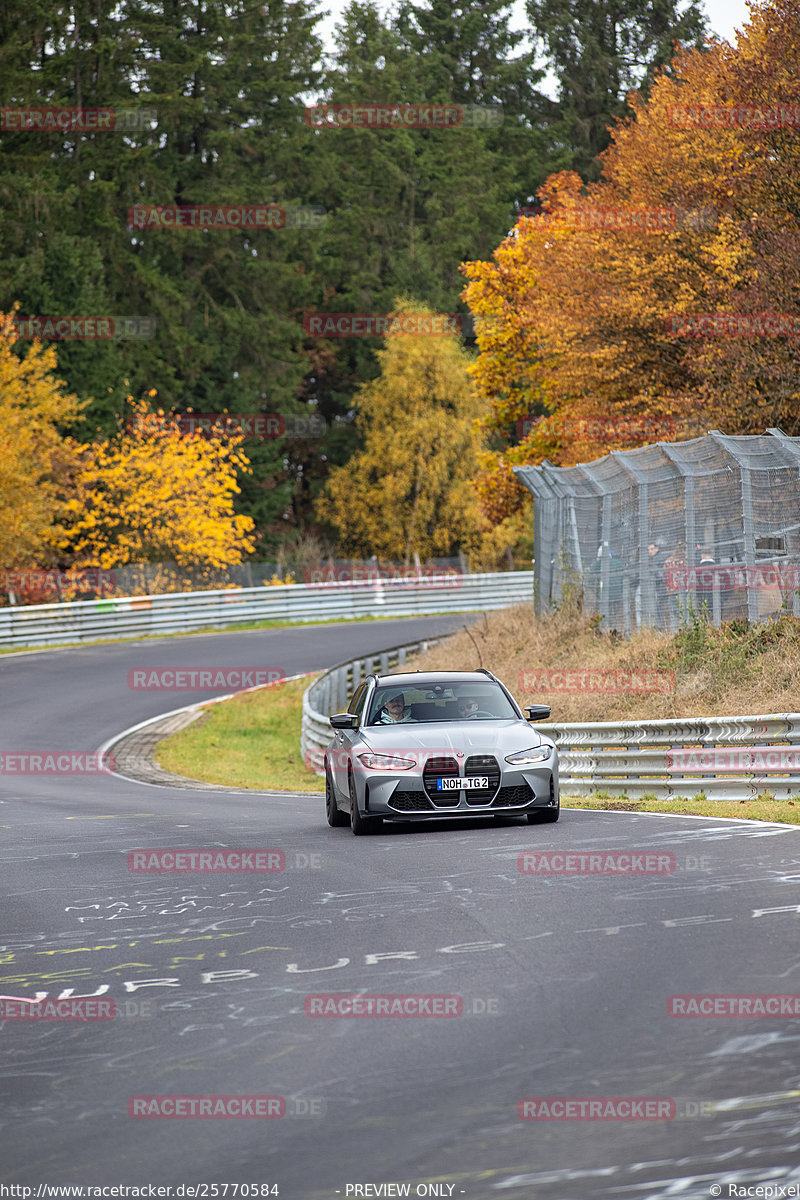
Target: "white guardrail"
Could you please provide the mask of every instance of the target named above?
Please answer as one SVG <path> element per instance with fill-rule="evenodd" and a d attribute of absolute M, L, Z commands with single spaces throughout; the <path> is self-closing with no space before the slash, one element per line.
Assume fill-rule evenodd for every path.
<path fill-rule="evenodd" d="M 268 586 L 131 597 L 111 597 L 98 600 L 0 608 L 0 647 L 44 646 L 94 640 L 164 634 L 264 620 L 299 622 L 430 615 L 440 613 L 494 610 L 532 600 L 533 572 L 503 572 L 459 575 L 447 574 L 406 578 Z"/>
<path fill-rule="evenodd" d="M 710 800 L 748 800 L 766 792 L 778 799 L 800 798 L 800 713 L 641 721 L 546 724 L 531 726 L 555 742 L 559 750 L 560 785 L 563 796 L 588 796 L 599 791 L 636 799 L 649 795 L 659 799 L 704 795 Z M 331 739 L 330 713 L 344 710 L 360 681 L 372 671 L 384 673 L 404 664 L 407 658 L 421 652 L 440 638 L 405 646 L 334 667 L 313 683 L 303 695 L 301 749 L 306 763 L 322 775 L 323 751 Z M 536 699 L 546 704 L 547 695 Z"/>

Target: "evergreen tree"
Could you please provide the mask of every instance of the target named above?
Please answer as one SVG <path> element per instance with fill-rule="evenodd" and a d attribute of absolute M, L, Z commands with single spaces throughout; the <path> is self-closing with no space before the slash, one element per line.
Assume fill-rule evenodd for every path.
<path fill-rule="evenodd" d="M 460 0 L 431 0 L 417 4 L 403 0 L 397 22 L 404 46 L 424 63 L 426 95 L 464 105 L 472 105 L 498 110 L 503 116 L 500 124 L 486 123 L 487 143 L 498 158 L 497 166 L 514 199 L 532 196 L 547 176 L 560 165 L 546 136 L 546 126 L 555 106 L 536 88 L 545 73 L 535 65 L 535 51 L 518 49 L 527 35 L 509 28 L 512 7 L 508 0 L 482 0 L 478 3 Z"/>
<path fill-rule="evenodd" d="M 702 47 L 707 25 L 700 0 L 690 0 L 683 13 L 677 0 L 526 0 L 527 13 L 559 85 L 558 110 L 552 129 L 555 140 L 572 151 L 570 166 L 586 179 L 599 177 L 597 157 L 609 144 L 608 125 L 626 113 L 626 95 L 638 89 L 647 94 L 656 69 L 666 66 L 673 56 L 676 42 Z"/>
<path fill-rule="evenodd" d="M 478 252 L 487 255 L 509 228 L 516 186 L 513 156 L 504 152 L 492 127 L 372 129 L 321 128 L 311 130 L 331 218 L 321 238 L 324 269 L 324 311 L 390 313 L 396 294 L 412 295 L 437 312 L 462 312 L 460 262 Z M 324 102 L 338 104 L 472 103 L 472 97 L 497 107 L 499 88 L 482 90 L 456 84 L 446 87 L 447 69 L 436 54 L 417 53 L 410 12 L 396 26 L 384 24 L 374 4 L 350 4 L 338 29 L 335 61 L 325 80 Z M 326 460 L 309 464 L 309 485 L 355 449 L 357 434 L 352 424 L 352 395 L 359 384 L 374 377 L 379 340 L 353 338 L 317 343 L 313 393 L 323 415 L 335 425 L 325 446 Z"/>

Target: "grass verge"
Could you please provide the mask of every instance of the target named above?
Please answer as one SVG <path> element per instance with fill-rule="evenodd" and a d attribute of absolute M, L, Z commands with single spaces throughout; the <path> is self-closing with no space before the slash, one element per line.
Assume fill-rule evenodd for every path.
<path fill-rule="evenodd" d="M 767 797 L 738 801 L 712 801 L 701 798 L 661 800 L 646 797 L 635 800 L 624 797 L 614 797 L 604 793 L 598 793 L 591 797 L 568 797 L 562 794 L 562 804 L 569 808 L 658 813 L 748 819 L 790 824 L 800 824 L 800 806 L 797 802 L 775 800 Z"/>
<path fill-rule="evenodd" d="M 222 785 L 260 790 L 282 790 L 324 793 L 324 780 L 305 767 L 300 751 L 300 731 L 303 693 L 315 677 L 306 677 L 237 696 L 227 701 L 207 705 L 204 715 L 185 729 L 159 742 L 155 752 L 156 762 L 166 770 L 189 778 Z"/>

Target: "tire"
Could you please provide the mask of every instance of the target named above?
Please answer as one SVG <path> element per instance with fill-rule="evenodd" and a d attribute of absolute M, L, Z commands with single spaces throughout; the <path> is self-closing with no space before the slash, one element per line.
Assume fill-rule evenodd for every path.
<path fill-rule="evenodd" d="M 528 822 L 532 824 L 539 824 L 554 823 L 558 821 L 560 816 L 560 803 L 555 809 L 545 808 L 527 814 Z"/>
<path fill-rule="evenodd" d="M 332 779 L 329 771 L 326 766 L 325 777 L 325 811 L 328 824 L 332 827 L 341 827 L 346 826 L 349 822 L 348 816 L 339 809 L 336 802 Z"/>
<path fill-rule="evenodd" d="M 358 808 L 354 778 L 352 770 L 348 770 L 348 786 L 350 801 L 350 826 L 354 836 L 364 836 L 373 832 L 379 823 L 375 818 L 364 818 Z"/>
<path fill-rule="evenodd" d="M 532 824 L 539 824 L 554 823 L 558 821 L 560 816 L 560 799 L 553 808 L 540 808 L 528 813 L 527 818 L 528 822 Z M 555 791 L 553 778 L 551 775 L 550 788 L 550 797 L 551 803 L 555 798 Z"/>

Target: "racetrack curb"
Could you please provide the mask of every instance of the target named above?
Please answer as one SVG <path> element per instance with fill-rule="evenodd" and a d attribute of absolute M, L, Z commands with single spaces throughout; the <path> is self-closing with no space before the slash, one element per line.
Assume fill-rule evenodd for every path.
<path fill-rule="evenodd" d="M 174 774 L 161 767 L 155 760 L 155 748 L 159 742 L 207 715 L 206 711 L 209 705 L 222 702 L 238 696 L 276 686 L 275 682 L 249 688 L 192 704 L 148 719 L 121 732 L 105 742 L 95 753 L 102 759 L 113 753 L 115 765 L 112 775 L 145 785 L 186 790 L 245 795 L 262 795 L 275 794 L 296 796 L 311 795 L 318 799 L 319 793 L 285 792 L 278 789 L 258 790 L 211 783 Z M 283 683 L 309 677 L 318 672 L 306 672 L 276 682 Z"/>

